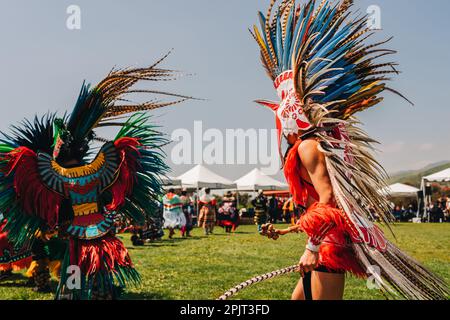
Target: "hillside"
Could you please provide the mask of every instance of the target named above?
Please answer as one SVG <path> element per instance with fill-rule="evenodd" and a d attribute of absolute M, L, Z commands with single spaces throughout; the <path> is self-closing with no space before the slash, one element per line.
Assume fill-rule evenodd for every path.
<path fill-rule="evenodd" d="M 419 170 L 411 171 L 407 171 L 391 174 L 391 179 L 390 177 L 389 183 L 402 183 L 410 185 L 417 187 L 420 187 L 422 177 L 433 174 L 446 169 L 450 167 L 450 161 L 445 161 L 433 164 Z"/>

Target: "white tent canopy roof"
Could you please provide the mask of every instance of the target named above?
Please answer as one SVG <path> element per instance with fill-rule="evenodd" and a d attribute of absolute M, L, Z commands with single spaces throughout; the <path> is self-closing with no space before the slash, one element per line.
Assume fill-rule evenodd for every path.
<path fill-rule="evenodd" d="M 417 195 L 417 192 L 420 191 L 419 189 L 405 184 L 398 183 L 391 185 L 381 191 L 384 193 L 386 193 L 393 196 L 412 195 Z"/>
<path fill-rule="evenodd" d="M 439 172 L 422 178 L 425 180 L 431 182 L 449 182 L 450 180 L 450 168 L 449 168 Z"/>
<path fill-rule="evenodd" d="M 287 184 L 280 182 L 265 174 L 259 169 L 255 169 L 250 172 L 239 179 L 235 181 L 238 190 L 246 191 L 255 190 L 276 190 L 285 189 L 288 187 Z"/>
<path fill-rule="evenodd" d="M 183 187 L 190 188 L 200 188 L 223 189 L 232 189 L 236 188 L 236 184 L 229 180 L 213 172 L 202 165 L 198 165 L 176 178 L 181 180 Z"/>
<path fill-rule="evenodd" d="M 167 177 L 162 178 L 162 182 L 164 186 L 181 186 L 181 180 L 178 179 L 174 177 L 170 176 L 165 176 Z"/>

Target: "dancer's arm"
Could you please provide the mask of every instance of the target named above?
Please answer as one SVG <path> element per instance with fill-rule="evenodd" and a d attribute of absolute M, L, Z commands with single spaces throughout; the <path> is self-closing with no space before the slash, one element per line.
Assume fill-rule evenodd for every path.
<path fill-rule="evenodd" d="M 319 203 L 324 204 L 331 204 L 334 202 L 333 197 L 333 190 L 326 165 L 324 154 L 319 149 L 319 143 L 315 140 L 304 140 L 299 146 L 298 152 L 303 165 L 308 172 L 312 183 L 320 198 Z"/>

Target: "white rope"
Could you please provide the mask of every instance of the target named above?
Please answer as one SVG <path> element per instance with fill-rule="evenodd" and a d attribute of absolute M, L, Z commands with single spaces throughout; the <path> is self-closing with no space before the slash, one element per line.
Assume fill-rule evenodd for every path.
<path fill-rule="evenodd" d="M 240 291 L 250 286 L 263 281 L 283 275 L 295 272 L 298 270 L 298 264 L 285 268 L 281 269 L 255 277 L 244 282 L 240 284 L 229 290 L 222 295 L 216 300 L 226 300 L 235 295 Z"/>

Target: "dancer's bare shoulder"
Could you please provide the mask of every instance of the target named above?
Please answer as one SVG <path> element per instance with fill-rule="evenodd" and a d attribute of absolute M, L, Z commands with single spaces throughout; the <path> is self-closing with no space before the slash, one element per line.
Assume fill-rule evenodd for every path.
<path fill-rule="evenodd" d="M 298 153 L 300 157 L 302 164 L 307 168 L 313 168 L 323 161 L 324 161 L 324 157 L 323 153 L 319 149 L 319 142 L 314 139 L 306 139 L 300 143 L 298 149 Z"/>

